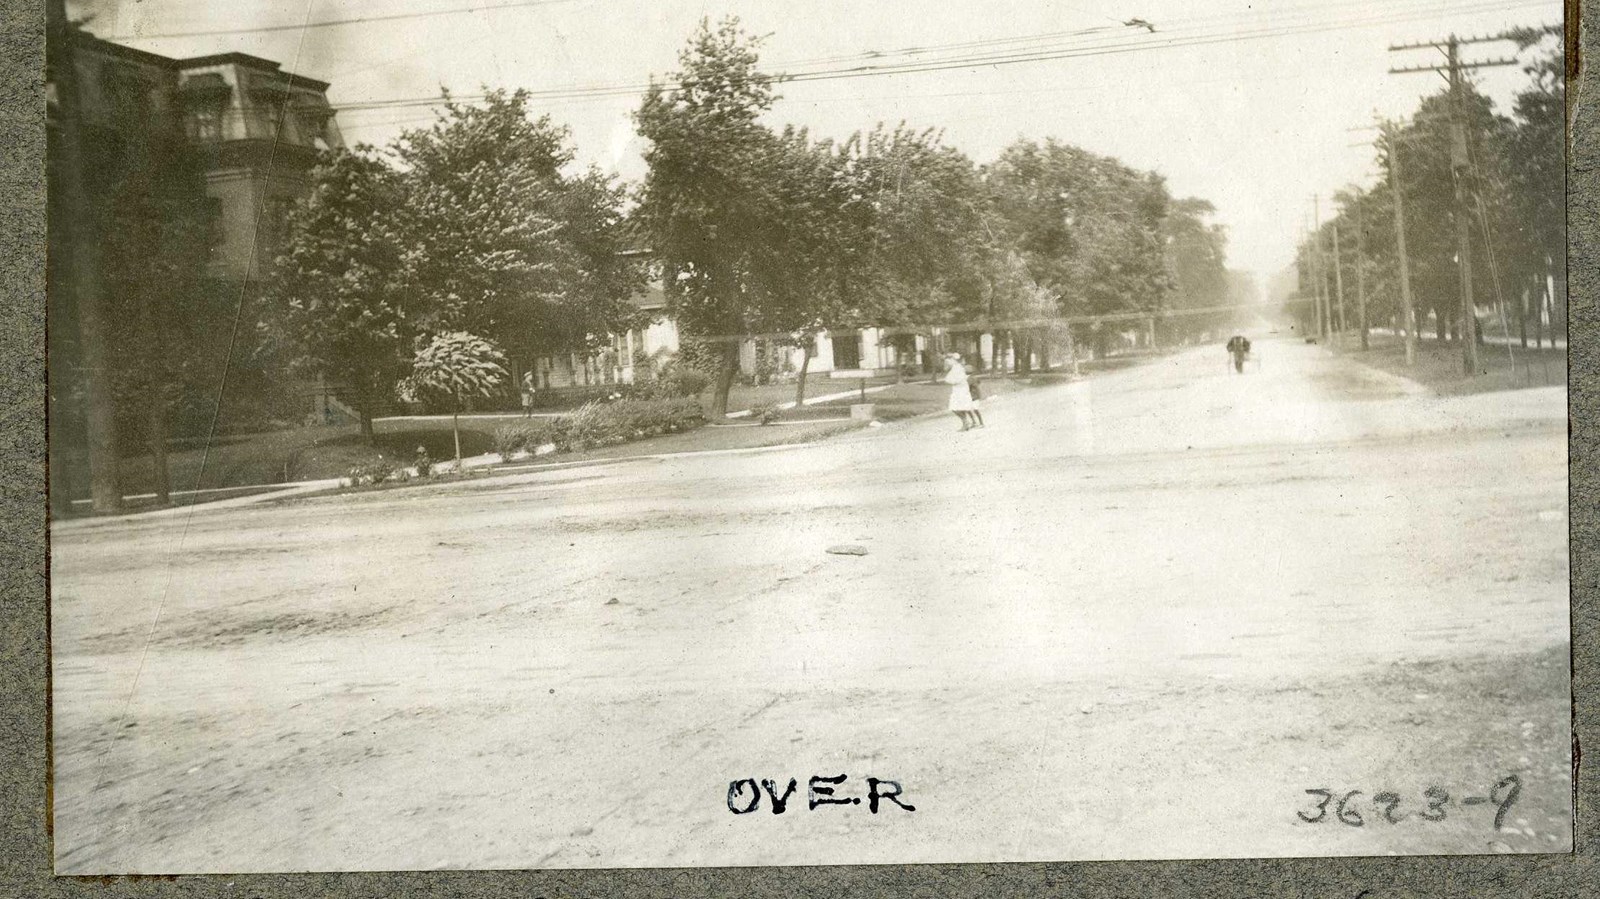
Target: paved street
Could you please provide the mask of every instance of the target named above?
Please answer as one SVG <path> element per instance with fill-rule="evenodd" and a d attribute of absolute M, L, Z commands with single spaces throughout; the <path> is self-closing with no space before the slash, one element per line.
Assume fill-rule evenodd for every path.
<path fill-rule="evenodd" d="M 810 448 L 638 462 L 140 520 L 67 522 L 53 533 L 55 839 L 59 873 L 885 862 L 1568 850 L 1566 391 L 1550 388 L 1444 399 L 1301 343 L 1260 341 L 1261 369 L 1236 377 L 1215 347 L 995 401 L 985 430 L 956 434 L 953 416 L 901 423 Z M 866 797 L 868 776 L 900 782 L 912 813 L 889 803 L 806 807 L 808 777 L 846 774 L 837 796 Z M 784 815 L 729 813 L 730 780 L 799 780 Z M 1317 811 L 1316 788 L 1350 800 L 1362 826 Z M 1376 796 L 1388 790 L 1399 800 L 1390 824 Z M 865 556 L 827 554 L 837 544 L 863 546 Z"/>

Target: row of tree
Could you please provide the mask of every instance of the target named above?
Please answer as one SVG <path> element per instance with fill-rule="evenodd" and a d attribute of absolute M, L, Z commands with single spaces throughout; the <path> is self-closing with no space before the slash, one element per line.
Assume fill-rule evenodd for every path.
<path fill-rule="evenodd" d="M 663 281 L 688 354 L 713 378 L 715 412 L 724 412 L 742 341 L 759 334 L 810 352 L 820 332 L 880 325 L 910 336 L 952 326 L 994 334 L 995 359 L 1048 360 L 1051 348 L 1080 339 L 1097 348 L 1131 316 L 1215 309 L 1239 297 L 1238 283 L 1225 268 L 1225 237 L 1205 200 L 1173 200 L 1161 177 L 1053 140 L 1018 142 L 982 167 L 930 130 L 878 126 L 842 141 L 816 140 L 803 129 L 768 127 L 776 80 L 759 70 L 756 42 L 730 21 L 699 29 L 670 84 L 649 90 L 635 118 L 648 143 L 648 177 L 636 193 L 594 169 L 575 169 L 568 131 L 533 112 L 524 92 L 493 91 L 476 104 L 445 99 L 437 120 L 384 146 L 327 152 L 313 171 L 309 192 L 283 220 L 260 223 L 282 243 L 278 258 L 243 285 L 220 285 L 206 277 L 213 234 L 202 161 L 178 128 L 129 127 L 136 140 L 101 147 L 90 134 L 85 165 L 103 195 L 93 230 L 105 277 L 106 367 L 54 372 L 57 394 L 82 396 L 91 378 L 110 383 L 121 443 L 142 442 L 155 464 L 158 494 L 167 494 L 165 454 L 170 436 L 213 434 L 232 417 L 266 420 L 294 414 L 290 373 L 326 377 L 357 410 L 370 437 L 372 416 L 401 395 L 479 393 L 509 380 L 498 363 L 590 349 L 642 321 L 633 299 L 653 276 Z M 1161 319 L 1171 337 L 1216 326 L 1218 312 Z M 467 389 L 439 360 L 457 360 L 481 376 Z"/>
<path fill-rule="evenodd" d="M 407 132 L 390 146 L 334 153 L 315 171 L 315 187 L 291 218 L 264 325 L 294 362 L 344 383 L 364 413 L 392 395 L 421 346 L 436 333 L 477 334 L 515 359 L 556 351 L 575 351 L 640 323 L 630 297 L 651 276 L 661 278 L 676 322 L 715 380 L 714 413 L 724 413 L 743 340 L 764 335 L 809 351 L 820 331 L 880 326 L 921 334 L 936 326 L 965 325 L 1009 340 L 1020 365 L 1071 333 L 1067 319 L 1224 307 L 1237 287 L 1225 266 L 1225 237 L 1205 200 L 1173 200 L 1160 176 L 1057 142 L 1018 142 L 988 166 L 979 166 L 932 131 L 879 126 L 841 141 L 815 139 L 804 129 L 767 126 L 776 80 L 760 71 L 756 42 L 731 19 L 694 34 L 669 85 L 650 88 L 636 116 L 649 173 L 635 196 L 594 170 L 573 175 L 566 131 L 530 114 L 525 93 L 491 92 L 480 105 L 447 102 L 433 127 Z M 1176 317 L 1164 330 L 1213 327 L 1218 313 Z M 1111 333 L 1108 326 L 1079 329 L 1092 343 Z"/>
<path fill-rule="evenodd" d="M 447 100 L 435 125 L 410 131 L 383 150 L 365 147 L 331 153 L 314 171 L 312 190 L 289 217 L 285 247 L 269 282 L 267 312 L 262 323 L 270 345 L 294 366 L 330 377 L 343 386 L 362 415 L 363 432 L 370 435 L 372 411 L 395 398 L 396 385 L 405 382 L 430 339 L 445 334 L 479 335 L 486 349 L 523 357 L 579 346 L 595 336 L 630 326 L 638 312 L 628 299 L 642 286 L 643 270 L 627 254 L 622 189 L 596 170 L 568 174 L 572 156 L 564 129 L 528 114 L 526 93 L 494 92 L 477 106 Z"/>
<path fill-rule="evenodd" d="M 1161 177 L 1053 140 L 1017 142 L 988 166 L 978 166 L 931 130 L 878 127 L 840 142 L 813 139 L 802 129 L 771 130 L 762 121 L 775 99 L 772 79 L 760 71 L 756 43 L 727 21 L 702 28 L 682 54 L 673 86 L 652 88 L 637 116 L 639 131 L 650 143 L 636 223 L 666 270 L 669 297 L 688 332 L 716 339 L 720 352 L 715 407 L 720 410 L 734 374 L 739 340 L 751 334 L 792 334 L 804 350 L 817 330 L 873 325 L 915 331 L 954 324 L 990 330 L 1021 367 L 1061 336 L 1071 339 L 1070 320 L 1226 306 L 1236 288 L 1225 267 L 1225 234 L 1207 220 L 1214 210 L 1205 200 L 1173 201 Z M 1216 324 L 1216 313 L 1168 320 L 1198 331 Z M 1109 326 L 1077 329 L 1096 342 L 1111 334 Z"/>
<path fill-rule="evenodd" d="M 1526 69 L 1527 85 L 1515 94 L 1509 116 L 1499 113 L 1490 99 L 1466 84 L 1458 101 L 1446 90 L 1423 99 L 1408 123 L 1389 123 L 1376 146 L 1382 180 L 1371 188 L 1354 187 L 1335 194 L 1335 215 L 1306 237 L 1298 250 L 1299 294 L 1291 308 L 1308 332 L 1315 330 L 1315 296 L 1331 297 L 1332 330 L 1359 328 L 1357 303 L 1364 298 L 1369 323 L 1403 327 L 1399 221 L 1403 221 L 1407 272 L 1419 329 L 1431 316 L 1437 338 L 1484 337 L 1481 321 L 1462 322 L 1457 219 L 1466 210 L 1477 307 L 1495 307 L 1513 338 L 1540 340 L 1545 328 L 1564 329 L 1565 263 L 1565 64 L 1560 37 L 1530 29 L 1517 35 L 1523 50 L 1540 50 Z M 1453 163 L 1450 124 L 1459 115 L 1469 142 Z M 1465 203 L 1458 202 L 1458 182 L 1468 195 Z"/>

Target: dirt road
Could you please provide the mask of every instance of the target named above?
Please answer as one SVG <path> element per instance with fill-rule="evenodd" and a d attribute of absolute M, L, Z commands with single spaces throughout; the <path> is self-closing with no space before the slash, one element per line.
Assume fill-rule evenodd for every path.
<path fill-rule="evenodd" d="M 954 434 L 954 420 L 912 421 L 809 448 L 634 463 L 146 520 L 73 522 L 55 530 L 53 566 L 56 849 L 60 873 L 908 862 L 1567 850 L 1570 846 L 1565 392 L 1556 388 L 1443 399 L 1302 344 L 1261 344 L 1262 371 L 1234 376 L 1220 349 L 1191 352 L 1092 380 L 1005 397 L 987 410 L 988 430 Z M 834 796 L 863 802 L 807 808 L 809 778 L 845 775 Z M 781 816 L 765 793 L 749 815 L 752 783 L 771 778 L 780 796 L 792 776 L 798 785 Z M 869 811 L 867 777 L 899 782 L 911 813 L 887 799 Z M 863 546 L 866 556 L 828 554 L 838 544 Z"/>

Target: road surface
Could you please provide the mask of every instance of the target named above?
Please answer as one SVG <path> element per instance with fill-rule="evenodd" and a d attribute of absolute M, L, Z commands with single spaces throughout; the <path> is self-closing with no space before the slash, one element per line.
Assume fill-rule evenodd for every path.
<path fill-rule="evenodd" d="M 59 873 L 97 873 L 993 861 L 1175 857 L 1563 851 L 1571 847 L 1565 391 L 1553 388 L 1444 399 L 1311 346 L 1262 341 L 1260 371 L 1234 376 L 1221 349 L 1193 351 L 1084 381 L 1015 394 L 990 404 L 987 430 L 956 434 L 953 417 L 900 423 L 809 448 L 638 462 L 157 518 L 68 522 L 53 532 L 55 840 Z M 841 775 L 833 798 L 868 798 L 868 777 L 900 784 L 900 801 L 809 807 L 811 777 Z M 764 793 L 751 813 L 748 779 L 798 784 L 781 816 Z"/>

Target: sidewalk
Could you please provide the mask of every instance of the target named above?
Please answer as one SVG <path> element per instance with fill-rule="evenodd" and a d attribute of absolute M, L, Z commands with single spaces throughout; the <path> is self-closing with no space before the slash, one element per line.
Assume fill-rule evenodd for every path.
<path fill-rule="evenodd" d="M 223 510 L 339 489 L 347 485 L 348 478 L 327 478 L 311 480 L 175 491 L 171 494 L 174 499 L 191 501 L 165 507 L 129 510 L 119 514 L 53 520 L 50 527 L 68 529 L 99 522 L 168 517 L 200 510 Z M 802 441 L 772 445 L 643 453 L 615 456 L 604 455 L 561 461 L 535 461 L 540 457 L 552 455 L 552 450 L 503 461 L 497 452 L 462 458 L 461 470 L 469 472 L 493 469 L 494 473 L 525 473 L 537 470 L 606 465 L 628 461 L 724 454 L 745 454 L 812 445 L 814 441 Z M 825 419 L 781 424 L 797 427 L 826 427 L 849 419 Z M 858 390 L 846 393 L 809 398 L 807 404 L 829 401 L 857 395 Z M 434 470 L 441 473 L 455 472 L 454 459 L 436 463 Z M 154 500 L 155 494 L 145 493 L 123 497 L 129 502 Z M 747 418 L 752 410 L 739 410 L 727 418 Z M 523 418 L 520 413 L 477 417 Z M 414 466 L 401 469 L 412 478 L 418 477 Z M 74 506 L 89 506 L 90 500 L 76 500 Z M 757 425 L 740 423 L 739 429 L 756 429 Z M 201 499 L 206 496 L 224 496 L 217 499 Z M 431 417 L 417 416 L 409 419 L 426 419 Z M 869 393 L 885 388 L 869 388 Z"/>
<path fill-rule="evenodd" d="M 744 446 L 608 455 L 607 450 L 627 451 L 630 443 L 601 449 L 578 459 L 539 461 L 541 457 L 551 456 L 553 448 L 503 461 L 498 453 L 485 453 L 461 459 L 462 472 L 492 470 L 492 474 L 524 474 L 530 472 L 668 458 L 723 455 L 746 455 L 815 445 L 818 440 L 833 436 L 836 429 L 849 426 L 850 418 L 835 418 L 782 422 L 760 427 L 752 423 L 710 424 L 694 431 L 643 440 L 630 445 L 647 447 L 660 441 L 677 441 L 701 431 L 737 430 L 744 436 L 728 439 L 744 441 L 757 434 L 770 434 L 773 429 L 815 428 L 819 435 L 809 438 L 803 434 L 793 441 Z M 173 516 L 203 510 L 222 510 L 341 489 L 349 483 L 347 477 L 172 492 L 175 498 L 191 498 L 195 501 L 168 507 L 127 511 L 119 514 L 52 520 L 51 528 L 70 529 L 100 523 Z M 860 387 L 806 398 L 802 405 L 811 406 L 860 397 Z M 927 383 L 921 380 L 867 387 L 864 392 L 872 397 L 898 387 L 924 387 Z M 522 419 L 522 413 L 482 413 L 461 419 Z M 402 416 L 385 419 L 390 421 L 449 420 L 449 416 Z M 441 473 L 456 471 L 454 459 L 435 463 L 434 470 Z M 754 410 L 746 409 L 729 413 L 725 418 L 737 421 L 749 418 Z M 153 493 L 124 497 L 131 501 L 154 499 Z M 214 500 L 203 500 L 198 497 L 222 494 L 243 494 Z M 793 409 L 798 405 L 792 401 L 776 405 L 781 410 Z M 442 483 L 420 479 L 412 481 L 412 486 Z M 414 467 L 400 468 L 413 479 L 417 478 Z M 74 505 L 88 505 L 87 499 Z"/>

